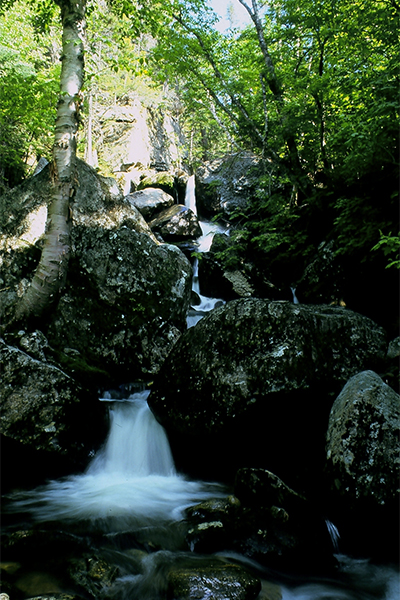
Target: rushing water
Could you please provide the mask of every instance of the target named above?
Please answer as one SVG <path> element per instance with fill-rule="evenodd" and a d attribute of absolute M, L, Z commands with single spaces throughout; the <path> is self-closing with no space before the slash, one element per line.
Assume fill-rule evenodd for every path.
<path fill-rule="evenodd" d="M 110 407 L 110 431 L 105 445 L 95 457 L 85 473 L 57 480 L 37 489 L 34 494 L 23 492 L 15 495 L 11 510 L 20 512 L 28 511 L 38 520 L 80 520 L 105 521 L 116 520 L 127 525 L 181 520 L 185 508 L 204 499 L 223 493 L 221 486 L 198 481 L 191 481 L 176 472 L 168 440 L 164 429 L 155 419 L 147 405 L 148 390 L 132 395 L 126 402 L 111 402 Z"/>
<path fill-rule="evenodd" d="M 182 537 L 178 532 L 185 508 L 211 497 L 225 497 L 227 493 L 221 485 L 189 480 L 176 471 L 165 431 L 156 421 L 147 405 L 148 390 L 134 394 L 124 401 L 113 401 L 109 398 L 102 399 L 109 402 L 110 430 L 104 446 L 93 459 L 85 473 L 53 481 L 33 491 L 15 493 L 8 511 L 15 513 L 29 513 L 36 523 L 51 521 L 61 530 L 77 523 L 91 523 L 89 532 L 103 531 L 110 543 L 110 537 L 128 534 L 146 545 L 161 546 L 163 550 L 136 554 L 116 547 L 107 549 L 107 561 L 118 566 L 119 576 L 107 590 L 107 598 L 118 600 L 164 600 L 169 570 L 177 566 L 195 570 L 206 564 L 208 559 L 190 552 L 182 552 Z M 266 590 L 271 586 L 282 600 L 398 600 L 400 588 L 394 568 L 374 566 L 365 560 L 355 560 L 337 553 L 339 568 L 336 580 L 293 579 L 270 571 L 239 555 L 222 552 L 213 558 L 220 562 L 233 561 L 249 566 L 260 578 Z M 327 522 L 335 552 L 339 541 L 338 532 L 332 523 Z"/>
<path fill-rule="evenodd" d="M 117 565 L 119 575 L 107 589 L 105 598 L 119 600 L 164 600 L 166 596 L 168 573 L 175 566 L 196 570 L 207 564 L 208 558 L 182 550 L 186 527 L 183 520 L 186 508 L 208 498 L 225 497 L 228 492 L 219 484 L 190 480 L 176 471 L 166 433 L 153 416 L 147 405 L 148 390 L 130 395 L 125 401 L 114 401 L 109 393 L 101 400 L 109 402 L 110 430 L 104 446 L 93 459 L 85 473 L 53 481 L 35 490 L 15 493 L 7 507 L 9 512 L 20 516 L 20 520 L 26 528 L 26 512 L 38 524 L 49 521 L 62 532 L 79 523 L 78 534 L 90 539 L 95 552 L 104 552 L 108 563 Z M 356 559 L 340 554 L 340 535 L 334 524 L 326 521 L 338 567 L 335 579 L 292 577 L 271 571 L 240 555 L 224 552 L 213 556 L 213 561 L 236 562 L 250 568 L 262 581 L 262 591 L 258 600 L 273 598 L 280 600 L 400 600 L 399 574 L 394 567 L 374 565 L 365 559 Z M 205 312 L 212 309 L 220 300 L 201 297 L 198 281 L 197 262 L 194 266 L 193 288 L 200 298 L 198 313 L 188 325 L 194 325 Z M 199 247 L 201 251 L 208 251 L 214 233 L 221 230 L 217 224 L 201 223 L 203 233 Z M 195 213 L 194 177 L 188 181 L 187 204 Z M 119 536 L 129 537 L 130 550 L 123 550 Z M 25 598 L 32 597 L 33 589 L 25 592 Z M 34 595 L 47 591 L 39 586 Z M 136 553 L 132 548 L 147 548 Z M 291 290 L 296 303 L 295 290 Z M 100 535 L 100 542 L 93 541 Z M 59 551 L 62 556 L 62 541 Z"/>

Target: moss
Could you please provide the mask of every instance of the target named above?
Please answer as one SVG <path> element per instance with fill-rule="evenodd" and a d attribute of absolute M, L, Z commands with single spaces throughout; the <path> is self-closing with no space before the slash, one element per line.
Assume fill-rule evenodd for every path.
<path fill-rule="evenodd" d="M 60 351 L 56 351 L 55 358 L 64 371 L 80 383 L 90 387 L 94 386 L 98 387 L 105 384 L 111 380 L 111 375 L 105 370 L 94 364 L 89 364 L 81 355 L 77 354 L 70 355 Z"/>

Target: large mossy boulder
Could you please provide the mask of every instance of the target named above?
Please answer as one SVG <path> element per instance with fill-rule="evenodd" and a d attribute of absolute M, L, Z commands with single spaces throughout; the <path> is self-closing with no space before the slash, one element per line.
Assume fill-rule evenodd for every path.
<path fill-rule="evenodd" d="M 259 466 L 267 468 L 287 479 L 288 471 L 295 473 L 300 465 L 302 474 L 321 456 L 328 417 L 335 396 L 350 377 L 364 368 L 378 368 L 386 353 L 385 332 L 369 319 L 340 307 L 297 305 L 282 301 L 275 302 L 253 298 L 235 300 L 211 312 L 181 337 L 161 369 L 148 400 L 155 415 L 166 428 L 171 438 L 185 438 L 187 442 L 185 453 L 187 466 L 206 464 L 226 473 L 234 466 Z"/>
<path fill-rule="evenodd" d="M 374 545 L 373 552 L 379 552 L 378 547 L 385 546 L 380 552 L 386 552 L 398 544 L 398 522 L 400 467 L 400 396 L 391 388 L 373 371 L 368 370 L 356 374 L 347 382 L 333 404 L 329 419 L 326 450 L 327 462 L 326 468 L 331 486 L 330 492 L 334 509 L 338 514 L 337 520 L 350 535 L 363 539 L 364 543 Z M 369 528 L 364 528 L 367 521 Z"/>
<path fill-rule="evenodd" d="M 181 332 L 186 328 L 186 316 L 190 300 L 192 272 L 191 265 L 180 250 L 167 244 L 159 244 L 140 213 L 128 200 L 123 198 L 114 180 L 102 177 L 82 161 L 77 163 L 79 185 L 71 207 L 72 226 L 71 235 L 71 255 L 66 285 L 48 313 L 43 318 L 40 325 L 50 344 L 59 353 L 58 358 L 68 372 L 76 372 L 76 364 L 107 372 L 115 381 L 143 379 L 156 372 Z M 3 323 L 7 323 L 12 316 L 16 303 L 28 285 L 40 257 L 49 199 L 49 167 L 1 198 L 7 211 L 2 217 L 1 276 L 1 310 Z M 75 358 L 71 366 L 72 353 Z"/>

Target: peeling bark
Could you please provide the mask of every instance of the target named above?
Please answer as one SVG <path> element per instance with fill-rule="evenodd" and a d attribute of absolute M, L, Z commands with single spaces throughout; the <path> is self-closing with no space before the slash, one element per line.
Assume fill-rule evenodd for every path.
<path fill-rule="evenodd" d="M 83 40 L 85 33 L 85 12 L 86 0 L 55 0 L 60 7 L 63 28 L 62 45 L 62 67 L 60 81 L 60 91 L 55 126 L 55 135 L 51 173 L 52 199 L 49 207 L 45 239 L 40 261 L 29 287 L 17 306 L 14 320 L 18 321 L 32 317 L 40 317 L 50 305 L 65 282 L 70 252 L 70 200 L 73 196 L 77 183 L 75 171 L 76 155 L 76 139 L 79 123 L 80 92 L 82 87 L 84 67 L 84 56 Z"/>

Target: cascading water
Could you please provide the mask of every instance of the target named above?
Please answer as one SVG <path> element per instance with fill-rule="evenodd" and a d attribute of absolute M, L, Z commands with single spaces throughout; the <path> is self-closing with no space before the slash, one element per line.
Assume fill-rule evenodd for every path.
<path fill-rule="evenodd" d="M 106 443 L 93 460 L 84 474 L 53 481 L 37 489 L 34 494 L 25 492 L 15 494 L 10 510 L 14 512 L 28 511 L 38 520 L 90 520 L 95 522 L 114 520 L 111 527 L 140 526 L 154 522 L 176 521 L 182 519 L 183 512 L 187 507 L 211 496 L 224 495 L 222 486 L 198 481 L 191 481 L 176 472 L 168 440 L 164 429 L 155 419 L 148 407 L 146 400 L 149 392 L 145 391 L 131 396 L 126 402 L 110 402 L 110 430 Z"/>
<path fill-rule="evenodd" d="M 217 306 L 224 304 L 224 300 L 217 298 L 211 298 L 201 295 L 200 290 L 198 272 L 198 259 L 195 257 L 193 265 L 193 278 L 192 289 L 199 301 L 199 303 L 191 307 L 187 320 L 188 328 L 193 326 L 208 312 Z M 208 252 L 211 246 L 215 233 L 226 233 L 226 228 L 216 223 L 200 220 L 199 222 L 202 232 L 202 236 L 197 240 L 198 248 L 198 252 Z M 195 179 L 193 174 L 188 180 L 186 189 L 185 200 L 185 206 L 191 209 L 197 217 L 197 210 L 195 192 Z"/>

